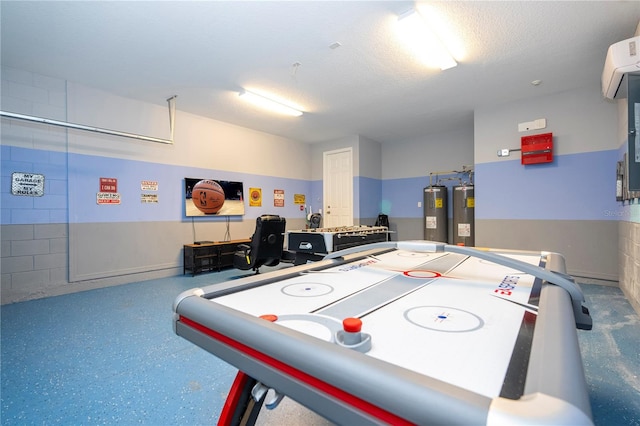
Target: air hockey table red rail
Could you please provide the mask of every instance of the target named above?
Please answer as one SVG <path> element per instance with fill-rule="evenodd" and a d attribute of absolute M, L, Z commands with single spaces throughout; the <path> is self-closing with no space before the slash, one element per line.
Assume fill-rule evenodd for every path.
<path fill-rule="evenodd" d="M 281 397 L 287 396 L 336 424 L 592 424 L 590 407 L 575 328 L 591 329 L 591 320 L 580 289 L 565 273 L 564 259 L 557 253 L 540 252 L 541 266 L 521 262 L 511 251 L 481 250 L 421 241 L 376 243 L 330 254 L 325 260 L 186 291 L 178 296 L 174 304 L 174 329 L 177 334 L 234 366 L 240 371 L 221 416 L 221 424 L 252 424 L 263 402 L 269 408 L 276 408 Z M 454 275 L 464 261 L 449 269 L 441 260 L 450 254 L 498 265 L 531 277 L 534 296 L 526 303 L 507 303 L 511 310 L 515 304 L 523 306 L 512 348 L 503 356 L 509 359 L 504 384 L 495 394 L 477 390 L 463 384 L 417 372 L 413 368 L 339 343 L 339 330 L 328 340 L 262 318 L 221 302 L 226 298 L 251 294 L 275 286 L 282 294 L 282 285 L 306 274 L 333 274 L 336 270 L 349 271 L 364 265 L 370 269 L 373 261 L 394 253 L 433 253 L 442 255 L 439 261 L 444 271 L 437 276 Z M 397 351 L 438 350 L 428 340 L 408 341 Z M 302 313 L 332 322 L 331 315 Z M 376 330 L 369 330 L 372 338 L 374 352 L 377 344 Z M 449 285 L 462 278 L 456 276 L 448 281 Z M 365 314 L 361 317 L 366 325 L 370 317 Z M 477 355 L 470 351 L 465 356 L 471 358 Z M 269 398 L 265 392 L 272 388 Z M 325 307 L 323 312 L 334 312 Z"/>

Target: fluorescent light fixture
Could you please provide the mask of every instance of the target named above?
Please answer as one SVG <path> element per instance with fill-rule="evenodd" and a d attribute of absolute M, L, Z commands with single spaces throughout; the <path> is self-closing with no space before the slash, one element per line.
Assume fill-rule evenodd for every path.
<path fill-rule="evenodd" d="M 240 97 L 252 103 L 257 106 L 282 114 L 294 116 L 299 116 L 303 115 L 303 112 L 290 106 L 284 104 L 278 101 L 276 101 L 246 90 L 244 90 L 239 93 Z"/>
<path fill-rule="evenodd" d="M 438 67 L 443 70 L 457 66 L 457 62 L 439 37 L 430 27 L 425 19 L 417 11 L 412 9 L 399 16 L 398 21 L 398 27 L 399 35 L 416 57 L 428 66 Z"/>

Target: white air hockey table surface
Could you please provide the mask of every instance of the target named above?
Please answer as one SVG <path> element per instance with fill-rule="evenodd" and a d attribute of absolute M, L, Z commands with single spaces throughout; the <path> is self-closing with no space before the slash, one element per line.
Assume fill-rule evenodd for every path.
<path fill-rule="evenodd" d="M 176 333 L 238 368 L 240 372 L 221 418 L 221 424 L 238 424 L 253 419 L 263 403 L 274 409 L 285 395 L 337 424 L 542 424 L 591 424 L 591 414 L 575 327 L 589 329 L 592 324 L 579 287 L 565 273 L 564 259 L 558 253 L 482 250 L 420 241 L 376 243 L 331 254 L 323 261 L 191 290 L 180 295 L 174 304 Z"/>

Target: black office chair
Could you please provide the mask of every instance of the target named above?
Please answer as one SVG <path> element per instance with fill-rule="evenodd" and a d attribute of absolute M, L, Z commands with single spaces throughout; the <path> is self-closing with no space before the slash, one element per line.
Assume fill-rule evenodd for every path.
<path fill-rule="evenodd" d="M 387 228 L 387 233 L 386 240 L 390 242 L 390 232 L 389 234 L 390 228 L 389 219 L 388 215 L 380 213 L 378 216 L 374 226 L 383 226 Z"/>
<path fill-rule="evenodd" d="M 378 216 L 374 226 L 384 226 L 388 228 L 389 228 L 389 219 L 388 215 L 380 213 Z"/>
<path fill-rule="evenodd" d="M 239 244 L 233 260 L 234 267 L 243 270 L 253 269 L 257 274 L 261 265 L 274 266 L 279 265 L 283 250 L 284 237 L 286 222 L 285 218 L 275 215 L 262 215 L 256 219 L 256 228 L 249 244 Z"/>

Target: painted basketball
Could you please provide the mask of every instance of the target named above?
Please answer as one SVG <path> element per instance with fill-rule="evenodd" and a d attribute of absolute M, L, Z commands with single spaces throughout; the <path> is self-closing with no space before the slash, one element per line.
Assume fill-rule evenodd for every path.
<path fill-rule="evenodd" d="M 215 180 L 204 179 L 194 185 L 192 193 L 192 201 L 199 210 L 206 214 L 215 214 L 219 212 L 223 205 L 225 200 L 225 194 L 223 188 Z"/>

